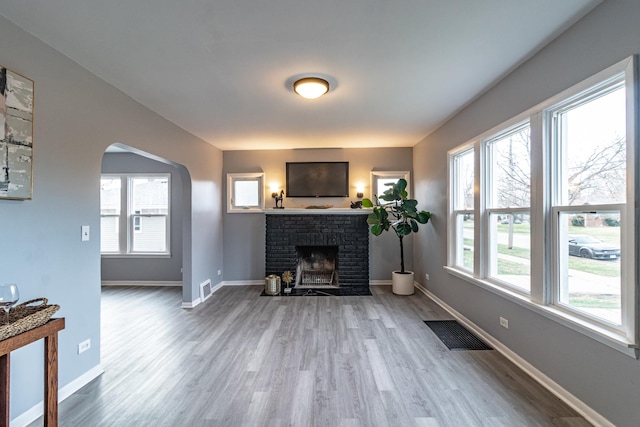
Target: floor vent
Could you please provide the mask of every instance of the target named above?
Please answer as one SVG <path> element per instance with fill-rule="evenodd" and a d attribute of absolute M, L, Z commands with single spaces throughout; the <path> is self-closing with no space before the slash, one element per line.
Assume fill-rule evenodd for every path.
<path fill-rule="evenodd" d="M 438 321 L 424 321 L 427 325 L 446 346 L 450 350 L 456 351 L 467 350 L 492 350 L 492 348 L 488 346 L 482 341 L 470 332 L 455 320 L 440 320 Z"/>
<path fill-rule="evenodd" d="M 212 289 L 211 280 L 209 279 L 204 282 L 200 284 L 200 297 L 202 302 L 203 302 L 209 298 L 212 294 Z"/>

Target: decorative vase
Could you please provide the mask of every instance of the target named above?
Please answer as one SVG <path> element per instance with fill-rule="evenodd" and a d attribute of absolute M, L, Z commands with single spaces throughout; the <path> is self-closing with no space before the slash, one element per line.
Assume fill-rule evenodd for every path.
<path fill-rule="evenodd" d="M 392 292 L 397 295 L 410 295 L 414 294 L 414 272 L 410 271 L 406 271 L 402 273 L 398 271 L 394 271 L 392 274 Z"/>
<path fill-rule="evenodd" d="M 264 290 L 266 295 L 274 296 L 275 295 L 279 295 L 281 291 L 281 277 L 272 274 L 265 277 L 265 288 Z"/>

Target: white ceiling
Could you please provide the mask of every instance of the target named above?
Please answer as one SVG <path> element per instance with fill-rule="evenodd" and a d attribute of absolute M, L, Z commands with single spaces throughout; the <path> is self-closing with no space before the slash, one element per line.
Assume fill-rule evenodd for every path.
<path fill-rule="evenodd" d="M 596 6 L 601 0 L 268 0 L 0 0 L 1 14 L 158 114 L 222 150 L 339 147 L 385 147 L 412 146 Z M 325 77 L 333 86 L 329 94 L 317 100 L 306 100 L 294 94 L 291 87 L 294 78 L 308 74 Z"/>

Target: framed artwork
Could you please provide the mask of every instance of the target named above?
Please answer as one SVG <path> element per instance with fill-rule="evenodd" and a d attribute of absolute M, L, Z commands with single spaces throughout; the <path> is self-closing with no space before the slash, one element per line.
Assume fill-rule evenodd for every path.
<path fill-rule="evenodd" d="M 7 199 L 28 200 L 32 198 L 33 178 L 33 103 L 34 85 L 33 81 L 0 65 L 0 199 Z"/>

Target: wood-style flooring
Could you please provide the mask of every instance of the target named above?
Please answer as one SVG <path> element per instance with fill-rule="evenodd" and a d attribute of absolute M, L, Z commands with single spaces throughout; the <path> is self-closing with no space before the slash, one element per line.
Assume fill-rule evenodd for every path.
<path fill-rule="evenodd" d="M 102 362 L 106 372 L 63 402 L 60 407 L 60 426 L 275 426 L 430 426 L 586 426 L 591 424 L 495 351 L 449 351 L 422 321 L 452 318 L 420 292 L 412 296 L 394 296 L 386 285 L 372 287 L 373 296 L 339 297 L 260 297 L 261 286 L 223 287 L 204 303 L 191 310 L 180 309 L 181 292 L 180 288 L 106 287 L 102 294 Z M 30 426 L 42 426 L 41 418 Z"/>

